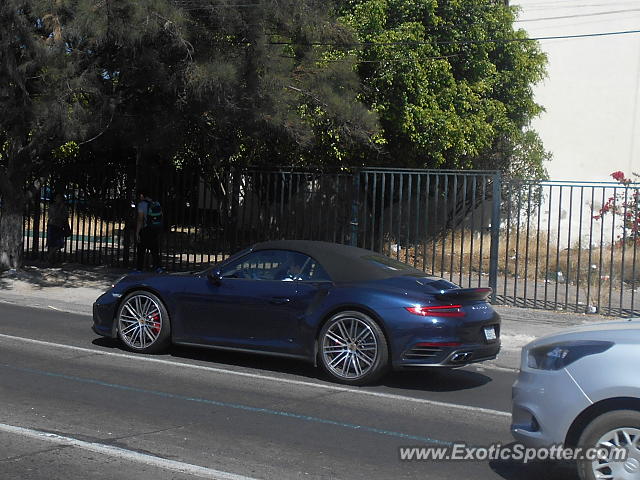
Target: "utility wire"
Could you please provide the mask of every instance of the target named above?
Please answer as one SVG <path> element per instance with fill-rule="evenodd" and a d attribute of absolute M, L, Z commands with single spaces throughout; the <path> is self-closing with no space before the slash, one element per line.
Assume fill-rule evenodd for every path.
<path fill-rule="evenodd" d="M 582 3 L 576 4 L 574 0 L 570 0 L 567 2 L 563 2 L 559 0 L 552 0 L 548 1 L 545 1 L 526 3 L 526 9 L 535 8 L 550 8 L 554 7 L 561 8 L 579 8 L 599 6 L 605 6 L 610 7 L 614 6 L 619 7 L 628 4 L 637 4 L 637 0 L 622 0 L 618 1 L 610 0 L 611 1 L 593 0 L 598 3 Z M 512 3 L 511 6 L 522 6 L 519 2 L 517 3 Z"/>
<path fill-rule="evenodd" d="M 640 7 L 635 9 L 629 9 L 610 11 L 581 14 L 566 15 L 562 16 L 543 17 L 528 19 L 523 19 L 515 20 L 515 22 L 532 22 L 550 20 L 576 18 L 596 16 L 609 15 L 631 12 L 640 12 Z"/>
<path fill-rule="evenodd" d="M 417 45 L 467 45 L 497 43 L 517 43 L 535 41 L 566 39 L 586 38 L 610 36 L 615 36 L 640 33 L 640 30 L 628 30 L 624 31 L 620 31 L 566 35 L 544 36 L 535 37 L 477 40 L 444 40 L 422 41 L 375 42 L 336 43 L 326 42 L 312 42 L 302 43 L 298 42 L 276 41 L 267 42 L 271 45 L 284 45 L 317 46 L 349 47 L 372 46 Z"/>

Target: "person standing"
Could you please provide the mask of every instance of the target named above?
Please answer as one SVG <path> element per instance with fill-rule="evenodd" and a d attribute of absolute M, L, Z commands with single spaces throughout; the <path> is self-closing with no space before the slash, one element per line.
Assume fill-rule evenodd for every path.
<path fill-rule="evenodd" d="M 60 251 L 64 246 L 65 242 L 65 238 L 71 234 L 68 222 L 68 210 L 65 204 L 64 194 L 58 193 L 54 196 L 54 201 L 50 206 L 48 211 L 47 230 L 48 261 L 52 265 L 54 264 Z"/>
<path fill-rule="evenodd" d="M 147 251 L 151 252 L 152 260 L 152 268 L 157 271 L 163 270 L 160 263 L 159 246 L 159 237 L 162 230 L 162 210 L 159 202 L 155 201 L 147 195 L 147 192 L 139 189 L 138 194 L 136 232 L 137 254 L 136 265 L 136 269 L 141 272 L 144 268 L 145 258 Z"/>

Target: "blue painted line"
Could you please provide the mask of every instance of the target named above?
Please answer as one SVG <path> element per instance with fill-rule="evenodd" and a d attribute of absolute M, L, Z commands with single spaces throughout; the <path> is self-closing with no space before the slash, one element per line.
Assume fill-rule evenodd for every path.
<path fill-rule="evenodd" d="M 18 367 L 2 363 L 0 366 L 7 369 L 28 373 L 106 387 L 121 390 L 192 402 L 245 411 L 289 418 L 315 423 L 335 426 L 343 428 L 410 440 L 436 445 L 451 446 L 454 443 L 428 437 L 414 435 L 367 426 L 343 422 L 289 412 L 219 401 L 196 397 L 191 397 L 165 392 L 140 388 L 106 382 L 89 378 L 85 378 L 28 368 Z"/>

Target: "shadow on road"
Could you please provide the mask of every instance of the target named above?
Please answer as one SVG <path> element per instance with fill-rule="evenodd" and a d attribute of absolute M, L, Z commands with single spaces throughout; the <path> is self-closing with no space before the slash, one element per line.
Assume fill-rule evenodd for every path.
<path fill-rule="evenodd" d="M 526 463 L 518 461 L 491 460 L 489 463 L 490 468 L 503 479 L 508 480 L 579 480 L 575 464 L 575 462 L 567 461 L 546 461 L 548 462 L 537 461 Z M 515 442 L 502 447 L 513 447 Z"/>
<path fill-rule="evenodd" d="M 271 372 L 303 376 L 322 380 L 322 372 L 312 365 L 302 361 L 276 357 L 270 357 L 246 353 L 225 351 L 198 347 L 188 347 L 172 345 L 168 353 L 154 355 L 158 358 L 169 357 L 177 359 L 203 361 L 211 364 L 211 368 L 229 366 L 261 370 L 267 373 Z M 103 337 L 92 340 L 93 345 L 116 349 L 129 353 L 132 353 L 125 348 L 119 340 Z"/>
<path fill-rule="evenodd" d="M 0 289 L 4 290 L 13 289 L 17 282 L 36 289 L 55 287 L 67 288 L 88 287 L 95 287 L 102 288 L 109 285 L 122 276 L 125 271 L 104 267 L 90 267 L 77 264 L 64 264 L 60 267 L 54 268 L 34 264 L 24 266 L 24 268 L 13 272 L 7 271 L 0 274 Z"/>
<path fill-rule="evenodd" d="M 331 382 L 321 369 L 303 361 L 238 352 L 226 351 L 195 347 L 186 347 L 175 345 L 168 352 L 157 357 L 172 357 L 176 359 L 186 359 L 211 363 L 213 367 L 221 367 L 228 366 L 259 370 L 266 374 L 273 373 L 304 377 Z M 490 377 L 479 373 L 465 370 L 431 369 L 412 372 L 390 372 L 377 385 L 398 389 L 437 392 L 447 392 L 471 389 L 479 387 L 493 381 Z M 117 349 L 129 353 L 118 340 L 104 337 L 100 337 L 91 342 L 97 346 Z"/>
<path fill-rule="evenodd" d="M 512 461 L 496 461 L 490 461 L 490 468 L 503 479 L 510 480 L 579 480 L 575 464 L 571 463 L 549 462 L 534 462 L 526 464 Z"/>
<path fill-rule="evenodd" d="M 386 386 L 393 388 L 398 388 L 408 390 L 416 390 L 436 392 L 449 392 L 476 388 L 486 384 L 492 381 L 491 377 L 480 373 L 466 370 L 439 368 L 431 368 L 408 372 L 404 371 L 396 372 L 392 372 L 383 379 L 382 383 Z"/>

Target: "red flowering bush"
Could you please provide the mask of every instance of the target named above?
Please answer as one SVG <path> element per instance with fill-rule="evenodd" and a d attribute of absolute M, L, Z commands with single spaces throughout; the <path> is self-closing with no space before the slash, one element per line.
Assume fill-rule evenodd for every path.
<path fill-rule="evenodd" d="M 631 178 L 626 178 L 625 174 L 621 171 L 611 173 L 611 177 L 623 186 L 628 188 L 620 192 L 609 198 L 599 211 L 599 214 L 594 216 L 594 219 L 599 220 L 605 215 L 610 213 L 622 217 L 623 221 L 621 227 L 624 231 L 624 237 L 631 240 L 640 241 L 640 186 L 635 188 L 631 187 L 634 183 Z M 640 179 L 637 174 L 633 175 Z"/>
<path fill-rule="evenodd" d="M 632 183 L 632 180 L 630 179 L 625 178 L 625 176 L 624 172 L 620 171 L 616 171 L 611 174 L 611 175 L 615 180 L 624 185 L 628 185 Z"/>

